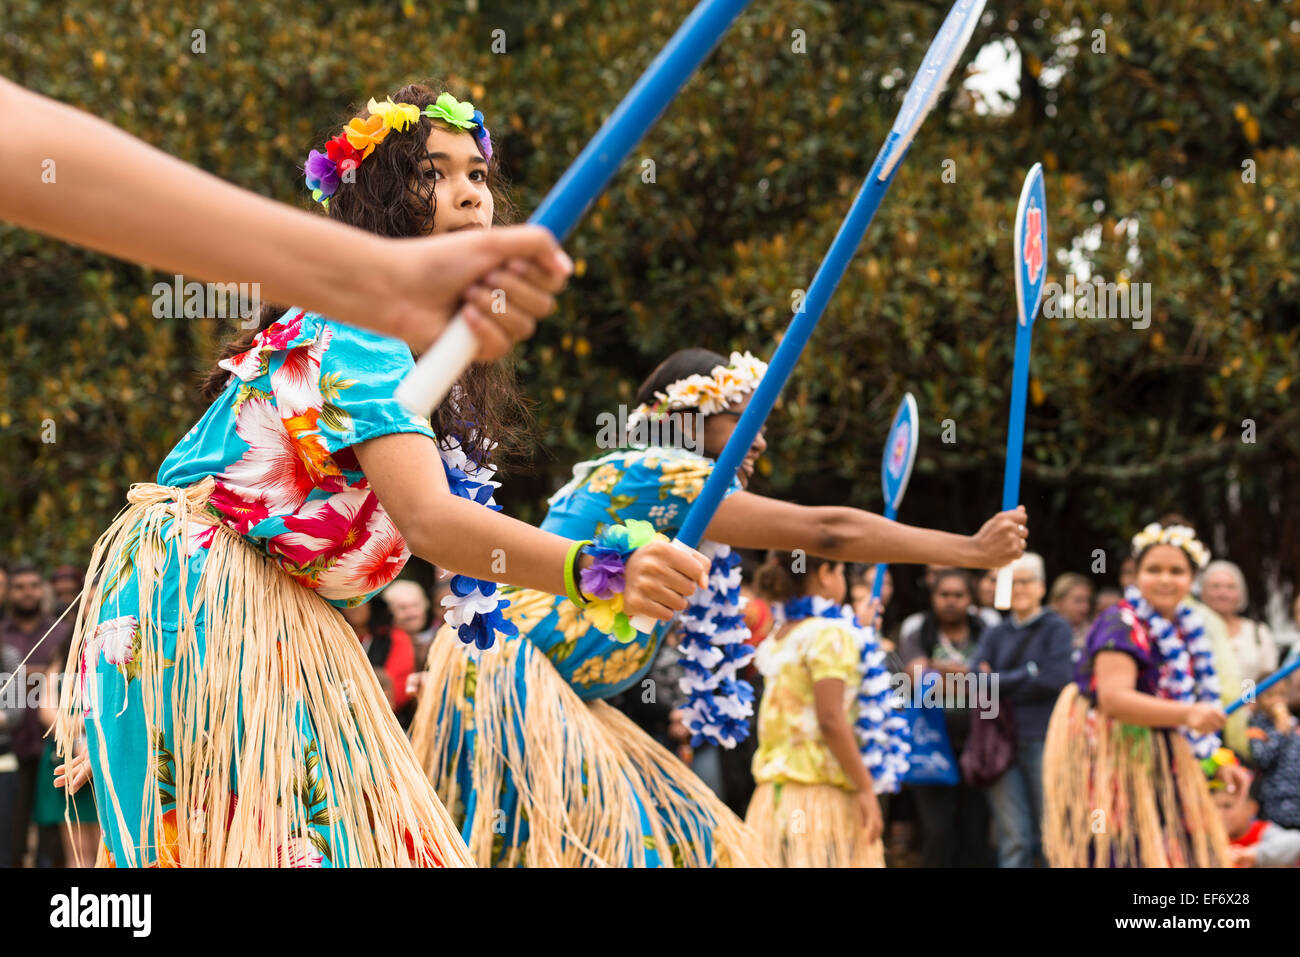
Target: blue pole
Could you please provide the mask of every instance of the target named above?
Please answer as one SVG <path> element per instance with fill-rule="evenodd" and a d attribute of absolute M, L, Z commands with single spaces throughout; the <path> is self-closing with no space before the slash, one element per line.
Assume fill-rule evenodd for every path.
<path fill-rule="evenodd" d="M 530 217 L 530 222 L 546 226 L 561 240 L 575 227 L 592 201 L 598 196 L 632 148 L 643 138 L 694 71 L 715 46 L 748 4 L 750 0 L 703 0 L 692 12 Z"/>
<path fill-rule="evenodd" d="M 1019 504 L 1019 494 L 1031 347 L 1032 323 L 1026 323 L 1017 326 L 1009 426 L 1006 453 L 1002 507 L 1003 511 L 1015 509 Z"/>
<path fill-rule="evenodd" d="M 750 447 L 770 412 L 854 254 L 904 158 L 900 157 L 883 180 L 879 178 L 880 171 L 892 153 L 899 137 L 897 133 L 891 132 L 839 230 L 808 291 L 801 311 L 795 316 L 704 487 L 690 509 L 677 537 L 682 543 L 694 547 L 698 545 Z"/>
<path fill-rule="evenodd" d="M 1297 658 L 1257 685 L 1252 696 L 1257 699 L 1259 694 L 1286 678 L 1300 667 L 1300 653 Z M 1231 715 L 1247 703 L 1247 697 L 1243 695 L 1228 706 L 1225 710 L 1226 714 Z"/>
<path fill-rule="evenodd" d="M 876 563 L 874 573 L 873 588 L 871 598 L 873 601 L 879 599 L 882 593 L 883 579 L 887 566 L 885 563 Z M 896 519 L 897 511 L 892 504 L 887 504 L 884 513 L 884 517 L 892 521 Z"/>
<path fill-rule="evenodd" d="M 649 130 L 686 81 L 745 8 L 750 0 L 702 0 L 680 27 L 530 217 L 530 222 L 546 227 L 561 241 L 573 230 L 592 201 L 600 194 L 626 156 Z M 464 320 L 458 315 L 439 339 L 418 361 L 394 394 L 405 407 L 419 415 L 430 415 L 473 361 L 478 345 Z"/>

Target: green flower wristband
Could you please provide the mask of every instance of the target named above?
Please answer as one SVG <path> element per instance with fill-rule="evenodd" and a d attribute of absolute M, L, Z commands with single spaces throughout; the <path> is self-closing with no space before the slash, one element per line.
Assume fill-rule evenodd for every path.
<path fill-rule="evenodd" d="M 578 587 L 575 572 L 576 560 L 582 548 L 592 543 L 591 540 L 574 541 L 567 552 L 564 568 L 564 578 L 567 597 L 577 607 L 584 608 L 588 606 L 589 600 L 584 597 Z"/>

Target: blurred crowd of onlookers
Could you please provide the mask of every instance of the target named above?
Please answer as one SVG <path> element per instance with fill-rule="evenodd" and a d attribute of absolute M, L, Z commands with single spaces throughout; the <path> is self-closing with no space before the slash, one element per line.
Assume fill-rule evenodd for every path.
<path fill-rule="evenodd" d="M 1072 680 L 1089 630 L 1100 614 L 1120 600 L 1137 573 L 1132 558 L 1123 562 L 1113 583 L 1069 571 L 1049 580 L 1041 557 L 1029 552 L 1014 565 L 1011 610 L 995 610 L 996 573 L 927 565 L 920 584 L 926 605 L 901 617 L 892 606 L 893 582 L 887 569 L 880 589 L 885 613 L 880 636 L 894 672 L 919 685 L 927 673 L 939 676 L 985 673 L 998 676 L 997 695 L 1014 717 L 1015 752 L 1009 767 L 992 783 L 972 783 L 964 767 L 955 784 L 909 784 L 885 803 L 887 856 L 892 866 L 984 866 L 1025 867 L 1041 865 L 1042 755 L 1048 721 L 1061 689 Z M 1223 741 L 1254 774 L 1250 793 L 1216 795 L 1240 866 L 1254 864 L 1252 847 L 1264 827 L 1284 829 L 1290 864 L 1300 864 L 1300 670 L 1235 714 L 1224 729 Z M 1276 631 L 1250 614 L 1251 602 L 1242 570 L 1230 561 L 1214 561 L 1200 574 L 1191 602 L 1204 621 L 1226 701 L 1252 692 L 1253 686 L 1300 653 L 1300 590 L 1291 606 L 1292 618 Z M 979 716 L 971 702 L 943 700 L 944 725 L 954 762 L 958 764 Z M 851 571 L 851 600 L 860 619 L 866 622 L 877 568 L 867 565 Z M 772 626 L 772 611 L 755 595 L 747 609 L 756 644 Z M 732 779 L 742 781 L 733 807 L 744 807 L 742 761 Z M 724 798 L 733 802 L 722 781 Z"/>
<path fill-rule="evenodd" d="M 1135 573 L 1131 560 L 1124 563 L 1114 584 L 1069 571 L 1048 581 L 1041 559 L 1031 553 L 1014 566 L 1012 610 L 994 610 L 995 574 L 928 565 L 921 578 L 923 607 L 896 609 L 890 571 L 881 582 L 882 640 L 894 673 L 919 681 L 923 674 L 997 673 L 1002 697 L 1014 704 L 1016 748 L 1012 766 L 992 785 L 909 785 L 885 802 L 887 856 L 894 866 L 1032 866 L 1040 862 L 1041 760 L 1047 722 L 1059 691 L 1070 679 L 1092 621 L 1120 597 Z M 63 614 L 82 591 L 82 571 L 65 565 L 47 575 L 28 563 L 0 567 L 0 675 L 19 674 L 14 686 L 30 688 L 26 675 L 42 674 L 53 691 L 31 707 L 26 692 L 0 695 L 0 866 L 70 866 L 93 863 L 99 836 L 91 788 L 83 788 L 71 805 L 74 825 L 65 825 L 66 796 L 53 786 L 54 744 L 46 732 L 54 720 L 58 676 L 66 661 L 76 609 Z M 1300 859 L 1300 738 L 1295 729 L 1300 706 L 1299 672 L 1233 718 L 1223 739 L 1256 774 L 1250 795 L 1219 796 L 1232 837 L 1241 842 L 1242 863 L 1250 863 L 1248 843 L 1266 825 L 1295 831 Z M 343 612 L 366 653 L 402 727 L 408 726 L 417 705 L 411 676 L 421 669 L 436 630 L 443 624 L 442 600 L 450 586 L 435 575 L 432 589 L 403 577 L 381 592 L 381 599 Z M 1199 577 L 1196 602 L 1215 647 L 1215 663 L 1225 688 L 1248 688 L 1300 652 L 1300 592 L 1292 606 L 1293 619 L 1275 631 L 1249 613 L 1252 605 L 1241 570 L 1231 562 L 1215 561 Z M 692 745 L 679 708 L 685 702 L 677 683 L 683 669 L 671 629 L 649 673 L 654 694 L 641 681 L 611 702 L 683 760 L 742 817 L 754 787 L 750 769 L 755 735 L 736 749 Z M 976 713 L 968 705 L 943 710 L 951 753 L 961 755 Z M 756 646 L 773 629 L 773 609 L 747 589 L 747 616 Z M 851 570 L 851 601 L 865 621 L 877 569 L 867 566 Z M 751 668 L 746 676 L 761 695 L 761 677 Z"/>

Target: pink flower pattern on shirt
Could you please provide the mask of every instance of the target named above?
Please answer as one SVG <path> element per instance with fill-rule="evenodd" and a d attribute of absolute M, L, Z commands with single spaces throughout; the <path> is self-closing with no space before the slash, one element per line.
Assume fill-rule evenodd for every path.
<path fill-rule="evenodd" d="M 371 437 L 397 431 L 414 431 L 433 436 L 427 420 L 409 414 L 391 396 L 411 364 L 410 351 L 400 342 L 342 326 L 307 312 L 292 310 L 279 321 L 256 335 L 249 349 L 220 363 L 233 374 L 222 397 L 165 462 L 159 478 L 171 467 L 183 477 L 168 484 L 185 484 L 198 478 L 184 467 L 186 458 L 205 461 L 216 483 L 208 504 L 227 525 L 260 547 L 298 582 L 336 604 L 359 604 L 392 581 L 410 557 L 405 541 L 371 489 L 350 447 Z M 212 529 L 191 529 L 190 550 L 210 547 Z M 210 467 L 213 458 L 226 462 L 219 471 Z M 216 414 L 225 411 L 224 426 Z"/>

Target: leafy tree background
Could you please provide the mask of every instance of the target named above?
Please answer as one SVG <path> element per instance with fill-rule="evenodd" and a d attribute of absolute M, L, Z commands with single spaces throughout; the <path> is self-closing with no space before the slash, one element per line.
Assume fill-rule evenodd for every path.
<path fill-rule="evenodd" d="M 922 444 L 901 519 L 968 533 L 999 506 L 1013 345 L 1012 216 L 1025 169 L 1039 159 L 1047 171 L 1052 282 L 1079 268 L 1110 280 L 1150 283 L 1155 307 L 1147 330 L 1118 319 L 1038 319 L 1022 495 L 1050 572 L 1091 571 L 1100 548 L 1112 582 L 1128 534 L 1170 508 L 1189 514 L 1217 552 L 1242 564 L 1255 596 L 1289 596 L 1300 556 L 1297 268 L 1295 225 L 1300 199 L 1300 3 L 991 1 L 969 50 L 1000 43 L 1020 52 L 1019 94 L 1008 111 L 987 111 L 969 89 L 950 90 L 926 123 L 772 419 L 756 490 L 808 503 L 848 503 L 879 510 L 879 457 L 891 414 L 906 389 L 918 395 Z M 807 287 L 949 4 L 944 0 L 878 3 L 756 1 L 622 169 L 568 246 L 580 269 L 558 313 L 521 352 L 521 379 L 539 402 L 540 447 L 532 468 L 510 476 L 501 498 L 510 512 L 535 521 L 573 463 L 590 454 L 597 414 L 630 399 L 636 384 L 668 351 L 691 344 L 770 355 L 791 314 L 792 291 Z M 249 189 L 308 208 L 299 170 L 305 156 L 370 96 L 431 75 L 484 110 L 524 212 L 532 209 L 690 10 L 686 0 L 455 0 L 434 4 L 347 1 L 285 9 L 273 4 L 8 0 L 0 20 L 0 72 L 22 84 L 95 113 L 171 153 Z M 151 286 L 170 277 L 0 226 L 0 436 L 0 503 L 6 556 L 83 563 L 132 482 L 153 480 L 159 462 L 202 411 L 193 386 L 229 330 L 213 320 L 154 320 Z M 3 189 L 49 189 L 36 170 L 7 170 Z M 655 182 L 643 182 L 644 159 L 654 160 Z M 199 29 L 207 50 L 191 52 Z"/>

